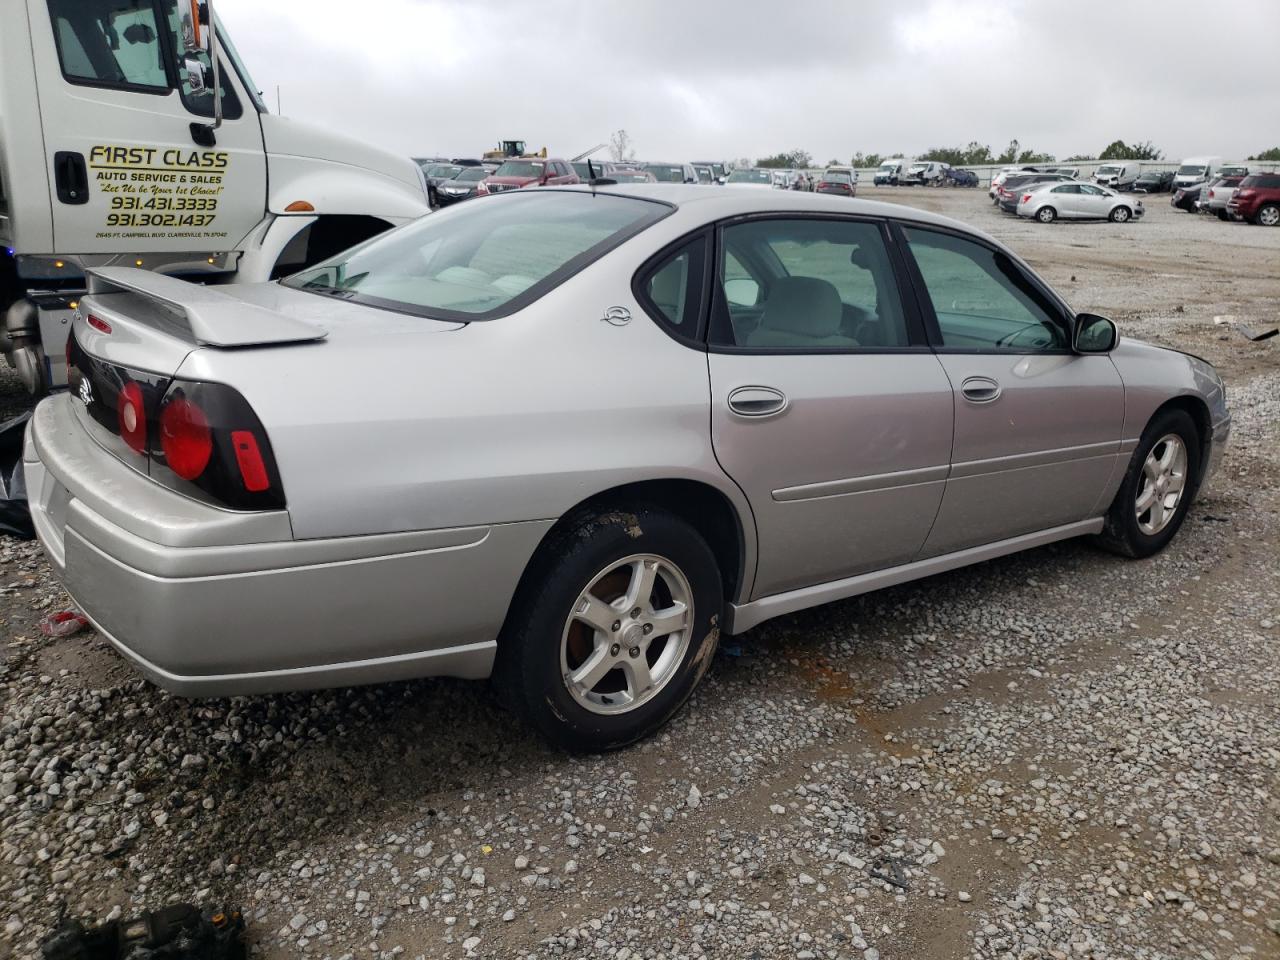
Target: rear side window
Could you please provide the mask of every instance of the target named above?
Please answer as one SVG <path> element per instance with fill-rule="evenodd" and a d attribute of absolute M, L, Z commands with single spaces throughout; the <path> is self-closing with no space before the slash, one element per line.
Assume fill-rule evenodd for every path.
<path fill-rule="evenodd" d="M 718 346 L 785 352 L 841 352 L 908 347 L 910 343 L 905 316 L 880 226 L 874 222 L 820 219 L 767 219 L 728 226 L 723 230 L 719 274 L 721 292 L 711 339 Z"/>
<path fill-rule="evenodd" d="M 1008 255 L 958 236 L 911 227 L 904 230 L 911 253 L 918 267 L 936 316 L 944 347 L 981 352 L 1067 352 L 1069 346 L 1064 325 L 1054 304 L 1036 287 Z"/>
<path fill-rule="evenodd" d="M 702 300 L 706 254 L 706 239 L 703 235 L 687 243 L 650 268 L 641 276 L 638 291 L 641 301 L 651 315 L 673 334 L 683 339 L 692 340 L 699 338 L 699 323 L 702 312 Z"/>
<path fill-rule="evenodd" d="M 1273 189 L 1280 188 L 1280 175 L 1253 175 L 1244 179 L 1240 184 L 1241 188 L 1250 188 Z"/>
<path fill-rule="evenodd" d="M 290 287 L 425 316 L 461 320 L 491 319 L 511 313 L 530 303 L 611 248 L 670 213 L 670 205 L 604 193 L 515 191 L 480 203 L 458 205 L 379 236 L 284 281 Z"/>
<path fill-rule="evenodd" d="M 106 87 L 141 88 L 157 92 L 167 91 L 170 87 L 153 0 L 50 0 L 49 9 L 62 72 L 69 79 Z"/>

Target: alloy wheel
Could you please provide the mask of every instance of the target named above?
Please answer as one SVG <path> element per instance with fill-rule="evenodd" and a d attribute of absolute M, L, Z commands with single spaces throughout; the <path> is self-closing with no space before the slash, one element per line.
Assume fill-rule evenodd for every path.
<path fill-rule="evenodd" d="M 1258 213 L 1258 219 L 1260 224 L 1266 226 L 1275 226 L 1280 223 L 1280 207 L 1272 206 L 1266 206 Z"/>
<path fill-rule="evenodd" d="M 1170 523 L 1176 514 L 1186 488 L 1188 459 L 1187 449 L 1182 439 L 1177 434 L 1167 434 L 1154 444 L 1143 464 L 1142 475 L 1135 503 L 1135 514 L 1139 530 L 1147 536 L 1155 536 Z"/>
<path fill-rule="evenodd" d="M 595 714 L 619 714 L 635 709 L 655 696 L 677 673 L 688 649 L 694 622 L 693 593 L 686 575 L 673 562 L 655 554 L 637 554 L 617 561 L 598 573 L 576 599 L 564 627 L 560 646 L 561 672 L 566 688 L 577 703 Z"/>

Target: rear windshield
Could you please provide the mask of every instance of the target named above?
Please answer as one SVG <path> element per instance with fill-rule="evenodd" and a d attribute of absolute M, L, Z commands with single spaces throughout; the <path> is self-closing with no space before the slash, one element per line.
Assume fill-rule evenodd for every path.
<path fill-rule="evenodd" d="M 766 184 L 771 183 L 771 178 L 769 173 L 763 170 L 749 169 L 739 169 L 732 172 L 728 178 L 728 182 L 733 183 L 761 183 Z"/>
<path fill-rule="evenodd" d="M 851 182 L 851 177 L 848 173 L 840 172 L 827 172 L 823 177 L 824 180 L 828 182 L 842 182 L 847 183 Z"/>
<path fill-rule="evenodd" d="M 485 168 L 481 167 L 468 167 L 461 170 L 453 179 L 460 182 L 477 182 L 486 178 L 489 174 Z"/>
<path fill-rule="evenodd" d="M 540 162 L 520 161 L 506 161 L 495 171 L 494 176 L 527 177 L 541 177 L 544 167 L 544 163 Z"/>
<path fill-rule="evenodd" d="M 488 319 L 509 314 L 532 302 L 615 245 L 656 222 L 672 210 L 670 205 L 633 198 L 589 193 L 519 191 L 449 208 L 377 237 L 283 281 L 289 287 L 423 316 L 460 320 Z"/>
<path fill-rule="evenodd" d="M 683 183 L 685 179 L 685 172 L 682 166 L 654 164 L 646 164 L 645 170 L 653 174 L 658 182 Z"/>

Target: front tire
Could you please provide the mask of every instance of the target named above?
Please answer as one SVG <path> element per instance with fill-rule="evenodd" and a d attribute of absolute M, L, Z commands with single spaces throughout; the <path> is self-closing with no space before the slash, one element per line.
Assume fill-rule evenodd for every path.
<path fill-rule="evenodd" d="M 588 513 L 567 524 L 534 558 L 535 566 L 513 604 L 500 641 L 494 680 L 501 696 L 522 718 L 560 748 L 571 751 L 613 750 L 644 738 L 663 726 L 684 704 L 710 665 L 718 640 L 723 591 L 715 556 L 701 535 L 685 521 L 655 508 L 642 507 Z"/>
<path fill-rule="evenodd" d="M 1046 206 L 1041 208 L 1036 214 L 1036 218 L 1039 222 L 1047 224 L 1053 222 L 1056 218 L 1056 209 Z"/>
<path fill-rule="evenodd" d="M 1108 217 L 1112 222 L 1119 223 L 1125 223 L 1129 221 L 1131 217 L 1131 211 L 1126 206 L 1120 206 L 1113 209 Z"/>
<path fill-rule="evenodd" d="M 1158 414 L 1145 429 L 1105 520 L 1104 529 L 1098 540 L 1105 549 L 1134 558 L 1145 558 L 1162 550 L 1172 539 L 1182 524 L 1194 496 L 1200 472 L 1201 442 L 1198 430 L 1190 415 L 1181 409 L 1171 409 Z"/>
<path fill-rule="evenodd" d="M 1267 204 L 1259 208 L 1254 219 L 1255 224 L 1265 226 L 1275 226 L 1280 225 L 1280 206 L 1273 204 Z"/>

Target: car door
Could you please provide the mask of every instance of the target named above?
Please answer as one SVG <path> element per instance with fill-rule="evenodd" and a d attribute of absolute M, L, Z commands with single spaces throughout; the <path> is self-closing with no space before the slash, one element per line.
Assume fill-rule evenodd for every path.
<path fill-rule="evenodd" d="M 146 0 L 29 0 L 30 19 L 45 150 L 57 187 L 53 209 L 54 247 L 66 253 L 172 252 L 233 248 L 265 216 L 266 168 L 262 131 L 254 103 L 225 57 L 220 57 L 223 120 L 211 149 L 194 143 L 191 126 L 212 121 L 212 91 L 194 92 L 180 64 L 187 36 L 195 37 L 188 5 Z"/>
<path fill-rule="evenodd" d="M 708 357 L 712 395 L 712 440 L 719 463 L 748 496 L 755 517 L 759 547 L 753 599 L 907 562 L 919 553 L 941 502 L 951 445 L 953 408 L 950 384 L 936 356 L 928 348 L 913 300 L 903 297 L 886 223 L 874 219 L 782 216 L 739 219 L 720 228 Z"/>
<path fill-rule="evenodd" d="M 1104 219 L 1109 215 L 1114 193 L 1104 188 L 1090 184 L 1082 184 L 1080 200 L 1081 210 L 1080 217 L 1091 219 Z"/>
<path fill-rule="evenodd" d="M 1077 219 L 1082 216 L 1081 207 L 1081 184 L 1062 184 L 1049 189 L 1049 202 L 1054 208 L 1059 217 L 1065 219 Z"/>
<path fill-rule="evenodd" d="M 1070 348 L 1070 317 L 1067 308 L 1021 265 L 989 242 L 946 229 L 903 224 L 899 229 L 918 290 L 927 330 L 954 389 L 954 438 L 951 467 L 941 507 L 922 554 L 934 556 L 1101 516 L 1107 505 L 1099 501 L 1114 470 L 1123 468 L 1120 451 L 1124 404 L 1123 384 L 1109 356 L 1075 354 Z"/>

